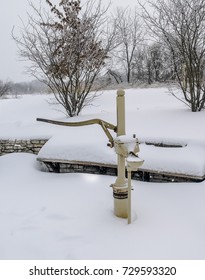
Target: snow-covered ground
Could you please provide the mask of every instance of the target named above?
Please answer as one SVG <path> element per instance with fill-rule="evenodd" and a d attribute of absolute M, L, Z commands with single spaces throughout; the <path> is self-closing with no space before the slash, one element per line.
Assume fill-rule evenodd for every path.
<path fill-rule="evenodd" d="M 0 244 L 0 259 L 205 259 L 205 205 L 204 201 L 205 193 L 205 182 L 199 183 L 148 183 L 133 181 L 132 204 L 132 224 L 128 225 L 127 220 L 115 217 L 113 213 L 113 205 L 112 190 L 109 186 L 115 181 L 116 177 L 85 174 L 57 174 L 42 172 L 36 160 L 36 156 L 29 154 L 11 154 L 0 157 L 0 219 L 1 223 Z M 205 136 L 204 124 L 205 112 L 192 113 L 168 93 L 166 89 L 152 89 L 126 90 L 126 125 L 128 134 L 136 133 L 142 142 L 148 140 L 190 144 L 203 143 Z M 68 132 L 68 128 L 41 123 L 35 121 L 36 117 L 41 117 L 62 120 L 67 120 L 59 110 L 55 110 L 48 104 L 49 96 L 38 95 L 36 96 L 26 96 L 16 99 L 0 100 L 0 124 L 1 138 L 46 138 Z M 80 116 L 71 120 L 73 121 L 99 117 L 112 123 L 116 123 L 115 108 L 115 91 L 109 91 L 104 93 L 94 102 L 94 106 L 85 109 Z M 90 130 L 89 136 L 96 145 L 102 145 L 104 141 L 106 148 L 107 138 L 100 132 L 96 134 L 96 129 Z M 84 130 L 78 133 L 76 128 L 70 128 L 69 132 L 75 137 L 79 147 L 84 145 Z"/>
<path fill-rule="evenodd" d="M 131 134 L 135 133 L 141 140 L 146 139 L 157 139 L 162 141 L 171 140 L 182 142 L 205 139 L 204 121 L 205 117 L 205 111 L 197 113 L 193 113 L 182 103 L 177 100 L 164 88 L 154 88 L 150 89 L 132 89 L 126 90 L 126 121 L 127 133 Z M 68 127 L 62 127 L 36 122 L 36 117 L 49 118 L 55 119 L 63 121 L 69 121 L 62 112 L 60 107 L 52 105 L 53 101 L 52 97 L 48 95 L 36 95 L 32 96 L 23 96 L 16 99 L 6 99 L 0 100 L 0 120 L 1 138 L 51 137 L 61 131 L 67 131 Z M 112 90 L 105 92 L 96 99 L 91 107 L 86 107 L 80 117 L 72 118 L 72 121 L 79 121 L 99 117 L 116 125 L 116 91 Z"/>

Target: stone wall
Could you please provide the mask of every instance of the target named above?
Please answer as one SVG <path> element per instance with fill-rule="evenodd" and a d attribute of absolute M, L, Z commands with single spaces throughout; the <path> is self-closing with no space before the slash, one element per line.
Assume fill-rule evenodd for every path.
<path fill-rule="evenodd" d="M 48 172 L 65 173 L 82 173 L 95 174 L 106 175 L 117 176 L 117 167 L 101 166 L 93 165 L 90 163 L 89 165 L 84 163 L 74 163 L 69 162 L 67 163 L 47 161 L 45 162 L 42 160 L 46 167 Z M 187 176 L 179 176 L 172 174 L 162 174 L 158 172 L 147 171 L 143 170 L 137 170 L 139 171 L 132 172 L 132 178 L 133 180 L 137 180 L 149 182 L 200 182 L 205 179 L 203 178 L 194 178 Z M 126 178 L 127 176 L 127 171 L 126 173 Z"/>
<path fill-rule="evenodd" d="M 46 166 L 49 172 L 64 173 L 82 173 L 95 174 L 108 175 L 117 176 L 117 167 L 104 166 L 92 165 L 92 163 L 89 164 L 85 163 L 71 163 L 51 162 L 46 161 L 44 163 Z"/>
<path fill-rule="evenodd" d="M 0 155 L 4 155 L 10 153 L 19 152 L 23 152 L 37 154 L 41 148 L 48 140 L 49 139 L 39 139 L 21 140 L 17 140 L 3 139 L 5 140 L 0 140 Z"/>

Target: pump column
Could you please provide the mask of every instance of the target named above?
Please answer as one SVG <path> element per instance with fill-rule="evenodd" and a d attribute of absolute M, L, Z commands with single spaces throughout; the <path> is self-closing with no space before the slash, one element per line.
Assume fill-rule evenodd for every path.
<path fill-rule="evenodd" d="M 121 155 L 117 155 L 118 157 L 118 175 L 116 180 L 113 186 L 114 208 L 114 214 L 119 217 L 126 218 L 128 217 L 128 191 L 127 180 L 125 176 L 125 159 L 126 158 Z M 117 103 L 116 101 L 117 107 L 117 136 L 125 135 L 125 91 L 121 89 L 117 91 Z"/>

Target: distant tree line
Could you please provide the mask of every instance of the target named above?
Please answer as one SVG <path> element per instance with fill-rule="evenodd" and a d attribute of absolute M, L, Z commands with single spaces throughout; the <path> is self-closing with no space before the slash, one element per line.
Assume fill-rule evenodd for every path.
<path fill-rule="evenodd" d="M 12 95 L 17 96 L 22 94 L 26 94 L 43 93 L 48 92 L 48 90 L 43 83 L 42 83 L 37 80 L 35 80 L 27 82 L 20 82 L 16 83 L 11 81 L 6 81 L 0 80 L 0 98 L 3 98 L 7 96 L 8 95 Z"/>

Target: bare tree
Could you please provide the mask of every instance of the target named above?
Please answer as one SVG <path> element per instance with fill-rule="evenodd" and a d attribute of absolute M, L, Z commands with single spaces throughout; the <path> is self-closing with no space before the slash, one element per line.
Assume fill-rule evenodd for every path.
<path fill-rule="evenodd" d="M 164 82 L 172 80 L 174 78 L 172 69 L 172 65 L 169 57 L 169 53 L 167 53 L 166 49 L 162 48 L 161 44 L 157 43 L 152 43 L 148 42 L 150 43 L 144 44 L 136 49 L 133 61 L 133 80 L 136 84 L 137 83 L 141 82 L 151 84 L 155 82 Z"/>
<path fill-rule="evenodd" d="M 184 98 L 182 101 L 191 108 L 193 112 L 199 111 L 204 108 L 205 100 L 205 40 L 205 0 L 164 0 L 154 1 L 147 1 L 152 8 L 153 13 L 142 5 L 144 13 L 143 16 L 149 28 L 161 41 L 169 51 L 171 56 L 177 80 L 180 87 L 183 93 Z"/>
<path fill-rule="evenodd" d="M 9 92 L 11 89 L 11 83 L 9 82 L 4 82 L 0 80 L 0 98 L 4 96 L 9 93 Z"/>
<path fill-rule="evenodd" d="M 115 53 L 115 57 L 117 57 L 117 61 L 121 66 L 124 70 L 126 74 L 126 80 L 129 84 L 130 83 L 132 82 L 133 66 L 134 55 L 138 45 L 142 42 L 144 37 L 142 25 L 141 20 L 137 13 L 137 10 L 132 11 L 131 8 L 127 9 L 118 8 L 117 10 L 116 17 L 116 28 L 118 39 L 119 47 L 116 49 Z"/>
<path fill-rule="evenodd" d="M 45 0 L 50 8 L 50 12 L 40 7 L 37 8 L 31 4 L 33 10 L 36 16 L 28 15 L 28 23 L 23 25 L 20 37 L 13 36 L 19 48 L 20 56 L 32 63 L 28 70 L 34 77 L 43 82 L 51 89 L 59 103 L 63 106 L 66 111 L 67 115 L 71 117 L 79 114 L 82 109 L 90 100 L 93 95 L 89 96 L 90 91 L 97 76 L 103 68 L 114 40 L 114 33 L 111 33 L 109 37 L 106 32 L 106 14 L 108 7 L 102 9 L 101 0 L 97 3 L 93 0 L 89 0 L 85 5 L 81 5 L 81 0 L 61 0 L 58 6 L 54 5 L 51 1 Z"/>

